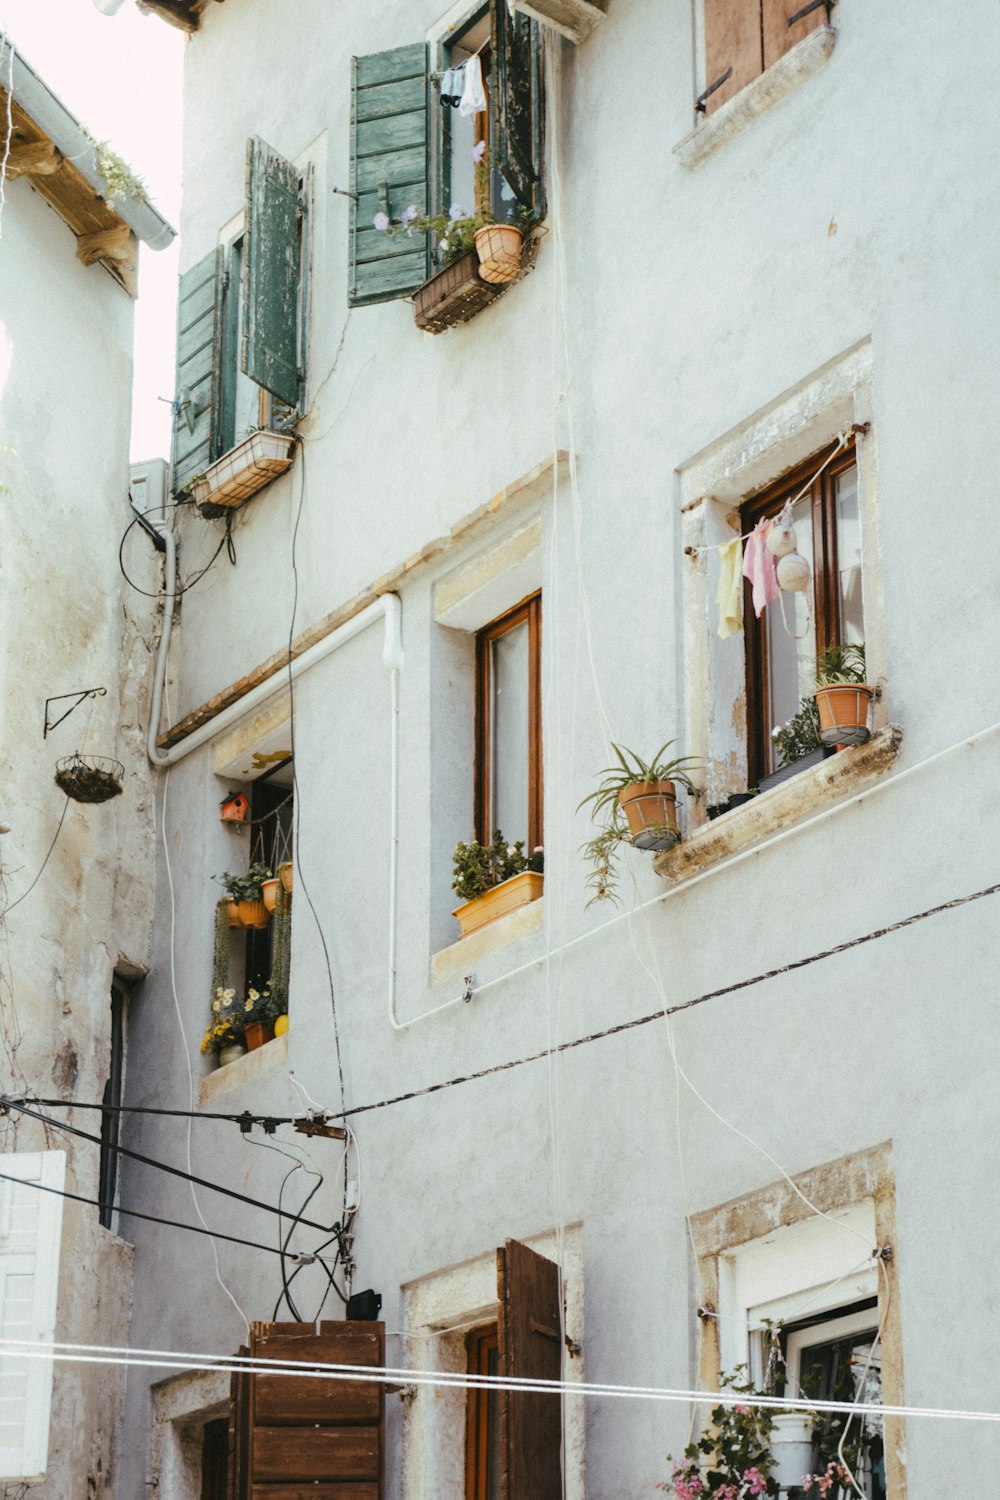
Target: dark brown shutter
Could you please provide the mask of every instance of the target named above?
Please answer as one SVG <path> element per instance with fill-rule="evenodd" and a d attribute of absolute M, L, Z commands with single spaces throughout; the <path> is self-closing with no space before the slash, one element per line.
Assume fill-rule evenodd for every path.
<path fill-rule="evenodd" d="M 227 1478 L 227 1490 L 228 1500 L 246 1500 L 249 1495 L 248 1465 L 249 1445 L 249 1377 L 245 1372 L 235 1371 L 231 1378 L 231 1399 L 229 1429 L 229 1456 Z M 240 1347 L 239 1358 L 246 1358 L 249 1352 L 246 1347 Z"/>
<path fill-rule="evenodd" d="M 762 0 L 763 22 L 763 59 L 765 67 L 769 67 L 813 30 L 828 24 L 826 7 L 822 4 L 789 26 L 788 21 L 806 6 L 808 0 Z"/>
<path fill-rule="evenodd" d="M 376 1382 L 253 1372 L 234 1376 L 234 1446 L 237 1462 L 229 1500 L 381 1500 L 383 1489 L 384 1384 Z M 252 1324 L 250 1357 L 272 1360 L 375 1366 L 384 1366 L 384 1324 L 369 1322 L 323 1322 L 317 1335 L 313 1323 Z M 239 1465 L 240 1405 L 245 1411 L 247 1449 L 245 1465 Z"/>
<path fill-rule="evenodd" d="M 559 1267 L 516 1241 L 508 1240 L 497 1252 L 500 1376 L 505 1377 L 556 1380 L 562 1379 L 561 1287 Z M 561 1459 L 561 1394 L 500 1391 L 501 1500 L 562 1500 Z"/>
<path fill-rule="evenodd" d="M 756 78 L 763 69 L 761 22 L 761 0 L 704 0 L 705 56 L 705 85 L 707 89 L 729 72 L 730 76 L 705 99 L 705 113 L 710 114 Z"/>

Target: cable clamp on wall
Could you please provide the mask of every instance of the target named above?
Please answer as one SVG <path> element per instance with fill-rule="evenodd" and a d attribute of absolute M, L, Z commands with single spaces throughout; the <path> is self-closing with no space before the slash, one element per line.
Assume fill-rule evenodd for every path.
<path fill-rule="evenodd" d="M 466 1003 L 471 1002 L 474 997 L 475 974 L 464 975 L 464 981 L 465 988 L 462 995 L 462 1000 Z"/>

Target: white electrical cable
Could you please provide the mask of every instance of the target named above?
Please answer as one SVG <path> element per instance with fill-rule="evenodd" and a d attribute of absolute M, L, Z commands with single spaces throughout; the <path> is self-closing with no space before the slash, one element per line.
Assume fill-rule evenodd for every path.
<path fill-rule="evenodd" d="M 248 1372 L 262 1375 L 392 1384 L 404 1379 L 408 1384 L 453 1389 L 477 1389 L 526 1393 L 558 1393 L 588 1397 L 702 1404 L 716 1406 L 749 1406 L 764 1410 L 817 1412 L 995 1423 L 1000 1424 L 1000 1411 L 776 1397 L 725 1391 L 717 1392 L 604 1382 L 554 1380 L 478 1375 L 397 1367 L 280 1360 L 92 1345 L 0 1339 L 0 1353 L 26 1359 L 170 1368 L 188 1371 Z"/>
<path fill-rule="evenodd" d="M 0 239 L 2 239 L 2 224 L 6 198 L 6 177 L 13 133 L 12 108 L 14 57 L 14 48 L 5 28 L 0 33 L 0 57 L 5 46 L 9 53 L 9 74 L 6 89 L 6 129 L 3 155 L 0 161 Z"/>

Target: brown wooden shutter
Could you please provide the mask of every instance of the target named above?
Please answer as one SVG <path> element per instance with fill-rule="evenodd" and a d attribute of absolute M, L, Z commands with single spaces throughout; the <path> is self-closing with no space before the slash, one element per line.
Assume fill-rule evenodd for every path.
<path fill-rule="evenodd" d="M 562 1378 L 561 1287 L 559 1267 L 518 1242 L 509 1239 L 497 1252 L 500 1376 L 505 1377 L 557 1380 Z M 500 1391 L 501 1500 L 562 1500 L 561 1459 L 561 1394 Z"/>
<path fill-rule="evenodd" d="M 761 25 L 761 0 L 704 0 L 705 58 L 705 88 L 709 87 L 731 70 L 729 77 L 705 99 L 704 112 L 709 115 L 756 78 L 764 70 Z"/>
<path fill-rule="evenodd" d="M 787 20 L 805 7 L 807 0 L 762 0 L 763 28 L 763 57 L 764 67 L 769 67 L 813 30 L 828 24 L 826 8 L 822 4 L 789 27 Z"/>
<path fill-rule="evenodd" d="M 381 1500 L 383 1493 L 385 1387 L 379 1382 L 250 1372 L 233 1378 L 234 1405 L 230 1500 Z M 313 1323 L 252 1324 L 250 1357 L 273 1360 L 384 1366 L 384 1324 L 371 1322 L 323 1322 L 317 1335 Z M 247 1439 L 245 1464 L 240 1463 L 241 1406 Z"/>

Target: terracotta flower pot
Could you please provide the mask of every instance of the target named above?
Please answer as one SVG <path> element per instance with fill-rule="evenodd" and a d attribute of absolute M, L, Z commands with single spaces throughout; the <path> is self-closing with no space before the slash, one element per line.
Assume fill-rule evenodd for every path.
<path fill-rule="evenodd" d="M 241 928 L 243 925 L 239 911 L 239 904 L 235 901 L 230 899 L 228 902 L 228 924 L 230 928 Z"/>
<path fill-rule="evenodd" d="M 240 925 L 250 929 L 263 929 L 267 927 L 270 919 L 270 915 L 263 900 L 246 900 L 237 902 Z"/>
<path fill-rule="evenodd" d="M 874 696 L 874 689 L 866 684 L 836 684 L 816 689 L 814 693 L 819 713 L 820 724 L 819 737 L 824 744 L 840 746 L 860 745 L 866 743 L 870 737 L 868 722 L 869 707 Z"/>
<path fill-rule="evenodd" d="M 289 1026 L 289 1018 L 286 1012 L 276 1017 L 274 1024 L 274 1036 L 278 1037 L 287 1033 Z"/>
<path fill-rule="evenodd" d="M 272 913 L 275 911 L 277 902 L 277 892 L 279 881 L 277 877 L 262 882 L 261 886 L 263 903 L 268 913 Z"/>
<path fill-rule="evenodd" d="M 486 281 L 492 283 L 504 283 L 514 280 L 520 272 L 523 237 L 522 231 L 515 226 L 507 224 L 491 224 L 477 231 L 475 235 L 475 245 L 479 261 L 479 274 Z"/>
<path fill-rule="evenodd" d="M 259 1021 L 248 1024 L 245 1028 L 244 1037 L 248 1051 L 253 1051 L 273 1039 L 275 1033 L 272 1025 L 267 1022 Z"/>
<path fill-rule="evenodd" d="M 535 900 L 543 894 L 544 874 L 532 871 L 523 871 L 460 906 L 452 912 L 459 922 L 462 938 L 511 911 Z"/>
<path fill-rule="evenodd" d="M 619 792 L 618 803 L 624 813 L 636 847 L 646 850 L 668 848 L 679 841 L 676 811 L 676 786 L 671 780 L 630 784 Z"/>
<path fill-rule="evenodd" d="M 278 865 L 278 875 L 286 893 L 291 894 L 293 887 L 293 864 L 290 860 Z"/>

